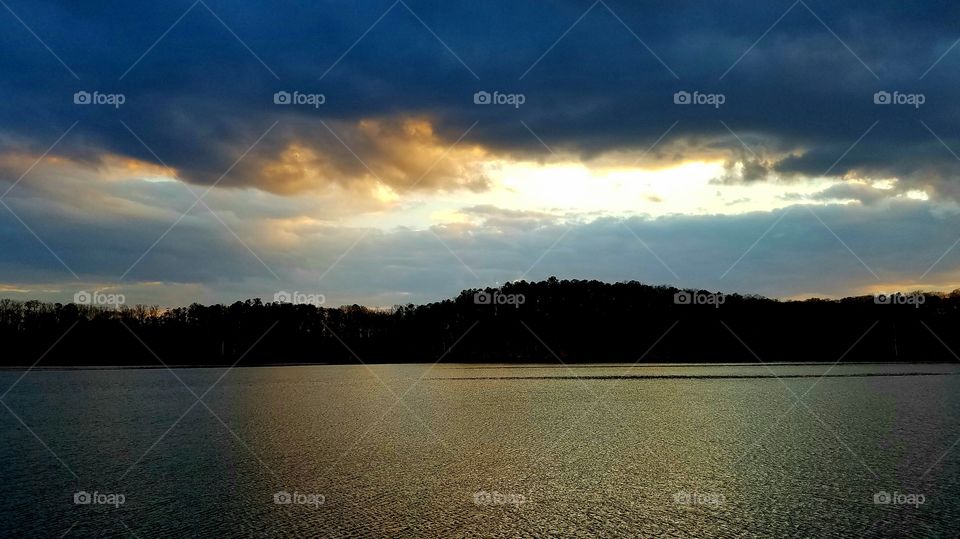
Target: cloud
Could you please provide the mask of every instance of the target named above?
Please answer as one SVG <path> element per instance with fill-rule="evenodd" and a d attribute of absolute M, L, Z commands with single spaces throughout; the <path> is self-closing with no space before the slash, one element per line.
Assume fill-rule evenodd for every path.
<path fill-rule="evenodd" d="M 744 164 L 745 174 L 725 181 L 759 181 L 771 175 L 892 176 L 943 197 L 957 198 L 958 160 L 938 140 L 960 152 L 960 136 L 954 129 L 960 110 L 951 92 L 958 82 L 957 53 L 944 54 L 955 39 L 956 5 L 941 4 L 908 14 L 895 2 L 808 3 L 754 6 L 691 2 L 671 8 L 612 0 L 587 12 L 582 2 L 558 1 L 546 12 L 536 5 L 408 2 L 410 9 L 386 2 L 347 9 L 334 1 L 279 9 L 250 3 L 242 8 L 214 0 L 207 3 L 231 30 L 202 6 L 196 6 L 154 46 L 156 39 L 186 11 L 184 5 L 133 3 L 106 8 L 61 2 L 12 5 L 71 68 L 67 70 L 11 16 L 0 19 L 5 54 L 0 151 L 40 154 L 75 121 L 80 122 L 53 152 L 67 158 L 96 161 L 110 154 L 157 164 L 157 159 L 118 122 L 123 119 L 184 181 L 211 186 L 276 120 L 280 122 L 220 184 L 288 194 L 353 182 L 365 186 L 373 175 L 319 123 L 324 120 L 392 190 L 410 189 L 429 164 L 476 122 L 462 146 L 497 157 L 551 159 L 552 151 L 589 161 L 628 155 L 653 165 L 706 155 Z M 417 185 L 417 189 L 484 189 L 486 182 L 466 150 L 447 159 Z M 73 105 L 74 91 L 124 92 L 127 102 L 119 108 Z M 473 104 L 472 94 L 479 90 L 526 94 L 521 108 Z M 673 104 L 672 95 L 679 90 L 725 94 L 721 108 Z M 325 94 L 321 107 L 272 104 L 278 90 Z M 873 104 L 876 91 L 925 94 L 922 107 Z M 744 162 L 743 141 L 757 157 Z"/>
<path fill-rule="evenodd" d="M 337 204 L 343 197 L 302 199 L 238 190 L 218 191 L 210 200 L 211 210 L 199 205 L 183 215 L 196 199 L 178 182 L 113 179 L 101 199 L 73 195 L 99 179 L 58 177 L 56 167 L 45 166 L 35 171 L 47 181 L 19 184 L 5 200 L 17 217 L 0 207 L 0 234 L 6 246 L 0 255 L 0 282 L 10 297 L 30 296 L 67 302 L 76 290 L 117 288 L 131 301 L 173 305 L 193 301 L 232 301 L 253 296 L 268 298 L 279 289 L 323 293 L 333 305 L 356 302 L 372 305 L 431 301 L 455 294 L 461 289 L 518 279 L 540 279 L 550 276 L 641 281 L 788 297 L 802 295 L 836 296 L 895 286 L 949 290 L 960 285 L 956 253 L 948 251 L 960 226 L 960 212 L 955 205 L 897 197 L 898 190 L 849 184 L 826 189 L 812 198 L 865 200 L 863 205 L 790 206 L 776 211 L 729 215 L 673 215 L 652 219 L 578 216 L 559 211 L 512 210 L 486 204 L 457 210 L 471 219 L 424 230 L 401 228 L 390 230 L 345 225 L 334 215 L 350 213 Z M 36 190 L 37 185 L 52 186 L 52 178 L 78 189 Z M 318 214 L 314 204 L 327 204 L 327 217 Z M 891 194 L 881 201 L 878 190 Z"/>
<path fill-rule="evenodd" d="M 0 186 L 4 190 L 30 170 L 3 200 L 17 216 L 0 207 L 0 282 L 10 290 L 67 290 L 76 283 L 57 256 L 85 282 L 107 286 L 121 278 L 145 298 L 165 303 L 203 290 L 207 299 L 229 300 L 284 287 L 322 287 L 331 300 L 375 302 L 437 299 L 478 283 L 549 276 L 643 280 L 783 295 L 845 293 L 886 281 L 949 286 L 958 281 L 950 252 L 921 280 L 919 276 L 953 244 L 958 223 L 953 201 L 960 200 L 960 103 L 954 95 L 960 76 L 955 24 L 960 6 L 946 2 L 906 11 L 897 1 L 731 4 L 700 1 L 672 5 L 616 0 L 598 4 L 558 0 L 546 10 L 539 3 L 432 1 L 242 5 L 214 0 L 202 4 L 31 2 L 9 0 L 10 7 L 51 49 L 44 47 L 14 16 L 1 16 Z M 755 189 L 735 192 L 736 200 L 757 201 L 762 183 L 781 182 L 793 186 L 824 175 L 845 182 L 794 200 L 788 215 L 736 263 L 781 213 L 618 219 L 570 214 L 562 209 L 471 204 L 469 195 L 491 189 L 491 177 L 516 161 L 572 164 L 603 171 L 663 168 L 696 160 L 726 164 L 714 183 Z M 442 209 L 464 219 L 429 230 L 375 228 L 370 222 L 433 205 L 443 195 Z M 74 104 L 77 91 L 125 94 L 121 107 Z M 480 90 L 526 96 L 521 107 L 474 103 L 473 95 Z M 273 103 L 276 91 L 325 95 L 322 106 Z M 673 103 L 679 91 L 724 95 L 722 106 Z M 873 102 L 876 93 L 925 96 L 921 106 Z M 877 189 L 876 180 L 896 180 L 894 190 Z M 908 199 L 915 190 L 930 195 L 929 202 Z M 628 225 L 658 256 L 653 256 L 623 225 Z M 649 197 L 671 198 L 651 187 Z"/>

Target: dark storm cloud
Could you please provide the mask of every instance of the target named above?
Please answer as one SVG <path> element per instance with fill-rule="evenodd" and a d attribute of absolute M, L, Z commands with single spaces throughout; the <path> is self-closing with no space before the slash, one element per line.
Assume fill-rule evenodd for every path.
<path fill-rule="evenodd" d="M 119 122 L 123 119 L 159 157 L 188 181 L 211 185 L 277 121 L 281 121 L 220 184 L 257 186 L 280 193 L 296 192 L 325 181 L 345 183 L 369 174 L 362 160 L 389 185 L 409 188 L 420 172 L 393 165 L 397 157 L 364 140 L 358 122 L 367 118 L 402 126 L 402 118 L 421 117 L 433 123 L 439 148 L 452 143 L 479 119 L 464 141 L 506 154 L 549 158 L 549 151 L 519 122 L 523 120 L 551 149 L 590 158 L 615 150 L 642 152 L 678 122 L 646 158 L 671 161 L 702 153 L 769 163 L 770 174 L 897 176 L 955 197 L 958 160 L 937 139 L 959 152 L 957 87 L 960 49 L 953 49 L 932 67 L 955 41 L 960 4 L 930 1 L 918 6 L 894 2 L 631 2 L 503 2 L 455 3 L 432 1 L 345 3 L 115 2 L 29 2 L 10 0 L 9 5 L 64 62 L 64 66 L 8 12 L 0 12 L 0 112 L 2 149 L 41 153 L 75 121 L 81 122 L 54 152 L 92 161 L 107 153 L 157 161 Z M 286 178 L 278 185 L 263 169 L 296 144 L 313 149 L 322 161 L 318 178 Z M 422 183 L 419 188 L 484 187 L 484 179 L 455 166 Z M 119 108 L 73 105 L 77 90 L 124 93 L 127 102 Z M 327 102 L 318 107 L 272 104 L 277 90 L 324 93 Z M 474 105 L 473 94 L 480 90 L 525 94 L 523 106 Z M 676 91 L 725 94 L 722 106 L 673 104 Z M 873 104 L 877 91 L 925 94 L 922 106 Z M 324 120 L 358 154 L 354 157 L 319 121 Z"/>

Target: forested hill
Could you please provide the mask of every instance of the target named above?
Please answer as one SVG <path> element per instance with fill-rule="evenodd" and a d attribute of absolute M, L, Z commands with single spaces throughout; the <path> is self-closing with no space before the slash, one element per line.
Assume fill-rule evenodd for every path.
<path fill-rule="evenodd" d="M 299 363 L 479 362 L 686 362 L 865 361 L 960 361 L 953 351 L 960 350 L 960 292 L 854 297 L 837 300 L 778 301 L 756 296 L 725 295 L 631 282 L 611 283 L 551 278 L 541 282 L 514 282 L 495 289 L 465 290 L 456 298 L 419 306 L 407 305 L 384 310 L 353 306 L 331 308 L 304 303 L 264 302 L 257 298 L 228 305 L 199 305 L 170 309 L 145 306 L 100 307 L 0 300 L 0 355 L 4 366 L 30 365 L 40 359 L 39 366 L 98 365 L 209 365 Z"/>

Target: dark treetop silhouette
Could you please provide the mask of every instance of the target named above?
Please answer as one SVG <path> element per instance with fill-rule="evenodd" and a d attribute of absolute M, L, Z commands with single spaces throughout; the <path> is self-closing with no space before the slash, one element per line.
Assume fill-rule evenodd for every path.
<path fill-rule="evenodd" d="M 407 305 L 381 310 L 355 305 L 329 309 L 306 304 L 264 303 L 258 298 L 232 304 L 166 309 L 138 305 L 116 309 L 0 299 L 0 337 L 3 366 L 27 366 L 42 358 L 38 366 L 104 365 L 128 366 L 191 365 L 253 365 L 296 363 L 340 363 L 443 362 L 635 362 L 698 362 L 853 361 L 959 361 L 952 350 L 960 349 L 960 291 L 879 299 L 869 296 L 831 300 L 779 301 L 757 296 L 711 295 L 704 291 L 681 291 L 673 287 L 550 278 L 541 282 L 513 282 L 497 289 L 465 290 L 457 298 L 419 306 Z"/>

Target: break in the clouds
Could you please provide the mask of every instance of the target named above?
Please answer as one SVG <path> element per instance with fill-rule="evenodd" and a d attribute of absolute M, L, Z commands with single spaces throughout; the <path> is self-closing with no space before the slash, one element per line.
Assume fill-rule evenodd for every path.
<path fill-rule="evenodd" d="M 74 285 L 128 287 L 147 301 L 169 304 L 206 298 L 224 300 L 260 295 L 281 287 L 321 288 L 338 301 L 379 304 L 439 298 L 465 286 L 549 275 L 643 280 L 759 292 L 777 296 L 832 295 L 884 286 L 953 287 L 955 210 L 960 193 L 960 134 L 956 93 L 960 63 L 955 3 L 785 1 L 760 3 L 575 1 L 466 3 L 400 0 L 354 4 L 190 2 L 9 2 L 0 15 L 0 238 L 0 282 L 9 293 L 64 299 Z"/>

